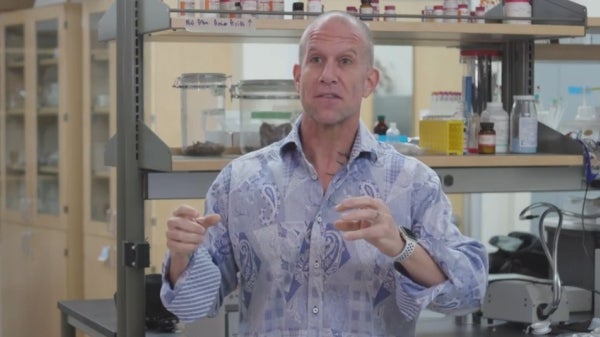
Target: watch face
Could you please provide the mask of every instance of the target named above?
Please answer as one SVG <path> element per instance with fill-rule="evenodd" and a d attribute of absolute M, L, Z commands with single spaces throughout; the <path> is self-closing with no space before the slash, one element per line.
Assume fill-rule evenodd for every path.
<path fill-rule="evenodd" d="M 411 239 L 416 240 L 416 238 L 413 232 L 409 229 L 405 228 L 402 226 L 400 226 L 399 229 L 400 232 L 402 237 L 405 238 L 405 237 Z"/>

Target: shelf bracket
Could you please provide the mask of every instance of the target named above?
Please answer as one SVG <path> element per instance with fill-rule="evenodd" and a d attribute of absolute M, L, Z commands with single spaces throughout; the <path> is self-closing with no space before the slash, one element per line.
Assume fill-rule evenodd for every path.
<path fill-rule="evenodd" d="M 123 244 L 123 262 L 125 266 L 135 268 L 141 269 L 146 268 L 150 266 L 150 260 L 149 253 L 150 247 L 148 243 L 149 242 L 135 243 L 124 241 Z"/>
<path fill-rule="evenodd" d="M 139 142 L 141 149 L 141 154 L 139 160 L 140 169 L 144 169 L 154 171 L 168 172 L 172 170 L 172 155 L 168 146 L 144 123 L 139 123 L 140 136 L 141 140 Z M 107 141 L 104 156 L 104 163 L 106 166 L 117 167 L 117 135 L 115 134 Z"/>
<path fill-rule="evenodd" d="M 138 27 L 140 34 L 146 34 L 158 31 L 169 29 L 171 25 L 169 7 L 160 0 L 146 0 L 138 2 L 141 8 Z M 98 32 L 98 37 L 99 41 L 116 40 L 117 28 L 116 0 L 110 6 L 99 21 Z"/>

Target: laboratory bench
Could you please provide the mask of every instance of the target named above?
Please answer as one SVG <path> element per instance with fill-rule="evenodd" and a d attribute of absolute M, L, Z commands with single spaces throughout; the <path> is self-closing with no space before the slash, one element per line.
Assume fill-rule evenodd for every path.
<path fill-rule="evenodd" d="M 61 311 L 62 323 L 62 337 L 76 337 L 76 330 L 80 330 L 93 337 L 117 337 L 117 310 L 113 299 L 96 299 L 94 300 L 71 300 L 58 302 L 58 306 Z M 456 318 L 443 316 L 422 318 L 417 322 L 416 337 L 446 337 L 450 336 L 459 337 L 512 337 L 529 336 L 522 325 L 502 322 L 488 322 L 484 319 L 479 323 L 472 323 L 473 320 L 465 319 L 465 317 Z M 181 332 L 171 333 L 147 332 L 145 336 L 160 337 L 184 337 L 185 333 Z M 232 313 L 231 309 L 226 314 Z"/>

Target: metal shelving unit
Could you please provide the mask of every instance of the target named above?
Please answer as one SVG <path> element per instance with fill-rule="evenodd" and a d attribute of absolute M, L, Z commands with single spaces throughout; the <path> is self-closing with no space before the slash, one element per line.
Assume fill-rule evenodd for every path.
<path fill-rule="evenodd" d="M 202 197 L 209 185 L 228 159 L 194 159 L 175 155 L 143 122 L 143 40 L 162 41 L 202 40 L 232 42 L 275 42 L 297 40 L 307 23 L 303 20 L 255 20 L 251 30 L 201 33 L 187 31 L 181 20 L 170 20 L 170 9 L 159 0 L 116 0 L 100 22 L 100 39 L 117 39 L 117 91 L 117 135 L 109 141 L 105 157 L 106 163 L 117 167 L 117 240 L 120 245 L 118 251 L 117 292 L 118 336 L 140 337 L 145 335 L 144 318 L 145 305 L 144 282 L 144 269 L 148 263 L 148 245 L 144 240 L 144 199 L 195 198 Z M 446 46 L 453 47 L 476 46 L 494 46 L 503 50 L 503 74 L 508 74 L 503 85 L 505 107 L 512 105 L 512 94 L 532 92 L 534 40 L 585 35 L 587 14 L 584 7 L 565 0 L 534 0 L 534 24 L 528 25 L 431 23 L 427 22 L 370 22 L 377 44 Z M 557 190 L 578 189 L 582 187 L 583 161 L 579 146 L 551 130 L 541 127 L 540 151 L 554 154 L 526 156 L 509 155 L 484 158 L 475 156 L 455 157 L 424 156 L 420 158 L 439 172 L 447 192 L 518 191 L 525 187 L 529 190 Z M 503 176 L 495 183 L 489 177 Z M 549 15 L 553 20 L 545 20 Z"/>

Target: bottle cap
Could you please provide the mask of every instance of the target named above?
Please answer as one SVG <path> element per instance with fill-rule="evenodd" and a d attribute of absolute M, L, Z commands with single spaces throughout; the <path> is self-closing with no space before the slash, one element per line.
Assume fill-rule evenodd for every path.
<path fill-rule="evenodd" d="M 304 9 L 304 3 L 302 2 L 294 2 L 293 5 L 292 9 L 296 11 L 303 11 Z"/>
<path fill-rule="evenodd" d="M 378 115 L 377 118 L 378 121 L 383 121 L 385 120 L 385 116 L 383 115 Z"/>
<path fill-rule="evenodd" d="M 481 122 L 480 124 L 482 129 L 493 129 L 494 125 L 494 123 L 492 122 Z"/>

